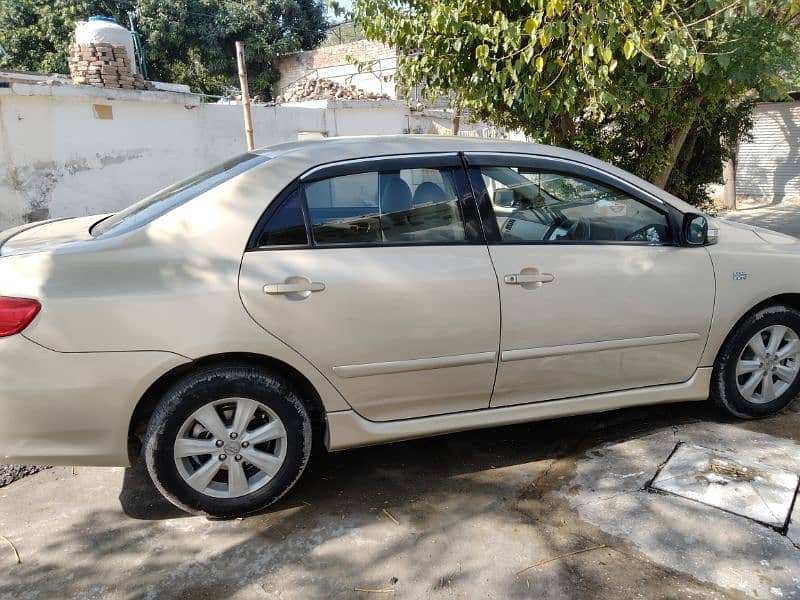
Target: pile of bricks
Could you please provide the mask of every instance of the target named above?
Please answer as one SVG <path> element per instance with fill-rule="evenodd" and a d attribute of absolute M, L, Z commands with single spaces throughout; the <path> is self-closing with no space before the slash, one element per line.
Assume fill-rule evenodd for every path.
<path fill-rule="evenodd" d="M 310 100 L 336 99 L 353 100 L 377 100 L 390 99 L 387 94 L 366 91 L 358 88 L 354 85 L 342 85 L 331 80 L 314 78 L 293 84 L 281 95 L 274 100 L 278 104 L 285 102 L 300 102 Z"/>
<path fill-rule="evenodd" d="M 130 62 L 126 49 L 123 45 L 104 43 L 94 43 L 90 44 L 71 44 L 69 48 L 69 56 L 68 60 L 71 78 L 74 83 L 91 85 L 98 87 L 106 87 L 130 89 L 154 89 L 153 83 L 144 80 L 141 75 L 132 73 Z"/>

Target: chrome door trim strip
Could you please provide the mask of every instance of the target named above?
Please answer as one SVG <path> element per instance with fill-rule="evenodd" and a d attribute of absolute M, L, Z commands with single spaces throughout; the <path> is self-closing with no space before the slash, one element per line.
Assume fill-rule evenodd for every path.
<path fill-rule="evenodd" d="M 428 370 L 482 364 L 495 363 L 497 358 L 497 352 L 482 352 L 478 353 L 397 361 L 337 366 L 333 367 L 334 374 L 342 378 L 354 378 L 397 373 Z"/>
<path fill-rule="evenodd" d="M 507 350 L 501 351 L 501 362 L 509 362 L 572 354 L 658 345 L 695 341 L 700 339 L 701 335 L 697 333 L 682 333 L 657 336 L 650 336 L 638 338 L 632 338 L 594 342 L 525 349 Z"/>

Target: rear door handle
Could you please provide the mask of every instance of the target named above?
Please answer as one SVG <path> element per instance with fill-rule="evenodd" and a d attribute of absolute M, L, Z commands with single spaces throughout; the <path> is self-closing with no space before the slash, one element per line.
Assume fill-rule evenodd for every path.
<path fill-rule="evenodd" d="M 281 294 L 299 294 L 324 291 L 326 286 L 321 282 L 309 282 L 270 283 L 265 284 L 263 289 L 264 293 L 272 295 Z"/>
<path fill-rule="evenodd" d="M 553 274 L 547 273 L 530 274 L 521 273 L 517 274 L 509 274 L 504 276 L 504 282 L 507 284 L 514 285 L 535 284 L 537 283 L 541 284 L 553 282 L 555 278 Z"/>

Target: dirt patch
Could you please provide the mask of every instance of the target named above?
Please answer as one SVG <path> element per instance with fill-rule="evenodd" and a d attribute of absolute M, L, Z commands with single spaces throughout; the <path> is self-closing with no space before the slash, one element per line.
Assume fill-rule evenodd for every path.
<path fill-rule="evenodd" d="M 46 466 L 38 466 L 16 465 L 0 464 L 0 488 L 4 487 L 27 476 L 32 475 L 46 469 L 51 468 Z"/>

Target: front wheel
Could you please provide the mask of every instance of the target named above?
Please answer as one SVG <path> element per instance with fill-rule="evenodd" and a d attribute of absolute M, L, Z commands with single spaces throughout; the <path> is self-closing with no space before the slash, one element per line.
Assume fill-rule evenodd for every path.
<path fill-rule="evenodd" d="M 291 488 L 303 472 L 311 452 L 312 430 L 308 412 L 294 388 L 282 378 L 246 364 L 208 368 L 190 375 L 167 392 L 152 415 L 144 443 L 144 454 L 149 474 L 159 491 L 175 505 L 185 510 L 217 517 L 233 517 L 257 511 L 276 501 Z"/>
<path fill-rule="evenodd" d="M 712 387 L 712 397 L 716 403 L 733 415 L 742 418 L 758 418 L 772 415 L 787 406 L 797 395 L 800 390 L 800 311 L 786 306 L 771 306 L 755 311 L 744 319 L 724 343 L 714 368 Z"/>

